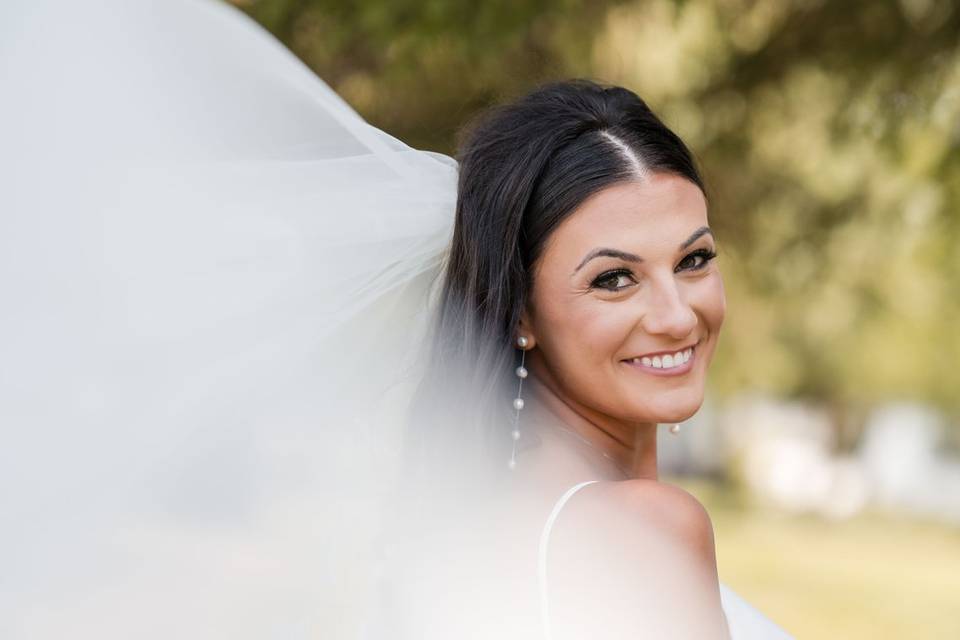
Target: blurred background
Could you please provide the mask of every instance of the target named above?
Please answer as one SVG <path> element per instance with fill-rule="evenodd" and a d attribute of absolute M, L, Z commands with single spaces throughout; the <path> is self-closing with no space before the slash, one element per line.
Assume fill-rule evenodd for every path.
<path fill-rule="evenodd" d="M 676 436 L 661 436 L 662 479 L 682 485 L 704 501 L 714 521 L 721 579 L 798 638 L 960 638 L 960 252 L 960 2 L 932 0 L 765 1 L 743 0 L 487 0 L 233 0 L 272 32 L 370 122 L 414 147 L 453 154 L 457 131 L 477 110 L 528 91 L 543 81 L 580 75 L 634 89 L 687 142 L 698 158 L 709 186 L 711 226 L 715 229 L 728 296 L 728 313 L 705 406 Z"/>

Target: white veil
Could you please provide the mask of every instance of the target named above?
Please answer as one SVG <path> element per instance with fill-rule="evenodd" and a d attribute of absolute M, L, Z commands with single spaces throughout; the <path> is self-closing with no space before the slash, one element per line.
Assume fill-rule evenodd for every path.
<path fill-rule="evenodd" d="M 456 194 L 456 162 L 441 154 L 417 151 L 369 125 L 277 41 L 236 9 L 210 0 L 9 0 L 0 5 L 0 391 L 0 567 L 0 636 L 9 640 L 55 638 L 330 638 L 355 636 L 372 574 L 367 542 L 397 458 L 400 430 L 390 425 L 408 394 L 388 392 L 415 383 L 418 347 L 428 319 L 428 301 L 450 239 Z"/>

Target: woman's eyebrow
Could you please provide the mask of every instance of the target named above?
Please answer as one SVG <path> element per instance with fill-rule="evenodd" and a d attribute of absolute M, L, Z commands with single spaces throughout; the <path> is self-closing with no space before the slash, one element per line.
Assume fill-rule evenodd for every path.
<path fill-rule="evenodd" d="M 630 262 L 642 262 L 643 258 L 635 254 L 617 249 L 606 247 L 599 247 L 590 251 L 576 268 L 571 275 L 575 274 L 578 271 L 591 260 L 598 257 L 612 257 L 621 259 Z M 678 249 L 681 250 L 685 249 L 695 242 L 697 239 L 705 234 L 713 235 L 711 230 L 707 226 L 703 226 L 692 233 L 684 242 L 679 245 Z"/>
<path fill-rule="evenodd" d="M 592 250 L 585 256 L 581 263 L 577 266 L 572 275 L 581 269 L 586 263 L 595 258 L 603 256 L 618 258 L 630 262 L 642 262 L 643 258 L 635 254 L 615 249 L 614 248 L 600 247 Z"/>
<path fill-rule="evenodd" d="M 685 249 L 695 242 L 698 238 L 705 234 L 709 234 L 713 237 L 712 231 L 707 226 L 703 226 L 698 229 L 691 234 L 692 235 L 679 246 L 679 250 Z"/>

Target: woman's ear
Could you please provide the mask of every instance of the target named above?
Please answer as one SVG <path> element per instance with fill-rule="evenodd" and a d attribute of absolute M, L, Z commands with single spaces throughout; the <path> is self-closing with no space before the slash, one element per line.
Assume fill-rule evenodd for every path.
<path fill-rule="evenodd" d="M 521 314 L 519 324 L 515 338 L 515 341 L 518 341 L 521 337 L 526 338 L 526 345 L 519 348 L 527 350 L 533 349 L 536 344 L 536 337 L 531 324 L 529 312 L 525 309 Z M 517 346 L 520 346 L 519 342 L 515 342 Z"/>

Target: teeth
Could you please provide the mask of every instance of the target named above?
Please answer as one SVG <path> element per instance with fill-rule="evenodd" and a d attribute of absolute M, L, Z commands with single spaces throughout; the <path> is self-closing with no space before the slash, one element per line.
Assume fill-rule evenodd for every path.
<path fill-rule="evenodd" d="M 689 361 L 692 356 L 693 349 L 689 348 L 681 352 L 677 352 L 671 355 L 648 357 L 643 357 L 639 359 L 640 363 L 645 366 L 661 369 L 664 368 L 670 368 L 682 365 Z M 636 359 L 631 360 L 636 362 Z"/>

